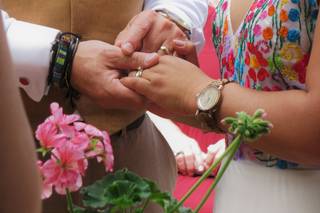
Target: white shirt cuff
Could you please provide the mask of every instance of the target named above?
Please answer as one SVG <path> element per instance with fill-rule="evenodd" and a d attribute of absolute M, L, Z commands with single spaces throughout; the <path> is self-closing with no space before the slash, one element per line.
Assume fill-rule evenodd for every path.
<path fill-rule="evenodd" d="M 19 78 L 19 86 L 25 90 L 29 97 L 36 101 L 40 101 L 47 89 L 47 80 L 51 55 L 50 53 L 52 46 L 54 40 L 59 31 L 51 28 L 19 21 L 12 21 L 7 30 L 8 41 L 13 63 L 17 74 Z"/>

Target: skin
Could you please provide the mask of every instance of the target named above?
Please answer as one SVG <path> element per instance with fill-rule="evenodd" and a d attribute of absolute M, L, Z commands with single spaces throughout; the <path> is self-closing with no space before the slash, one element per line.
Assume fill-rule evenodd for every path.
<path fill-rule="evenodd" d="M 160 55 L 165 55 L 165 52 L 159 50 L 161 46 L 167 47 L 170 55 L 173 55 L 184 59 L 198 66 L 198 59 L 196 50 L 194 44 L 186 47 L 184 41 L 186 41 L 187 37 L 181 29 L 173 22 L 159 14 L 151 10 L 147 10 L 142 12 L 133 18 L 132 19 L 125 28 L 117 37 L 115 42 L 115 46 L 120 47 L 124 55 L 131 56 L 129 55 L 135 54 L 135 51 L 148 52 L 146 53 L 156 52 Z M 204 168 L 206 164 L 203 157 L 204 153 L 199 154 L 195 151 L 196 147 L 190 150 L 182 144 L 181 145 L 181 150 L 179 150 L 184 152 L 176 157 L 178 170 L 181 174 L 186 175 L 193 176 L 195 173 L 200 174 L 204 171 L 203 169 L 199 170 L 198 168 Z M 143 105 L 143 99 L 141 97 L 140 103 L 136 106 L 138 107 Z M 130 101 L 130 99 L 123 99 L 125 101 Z M 199 145 L 196 150 L 200 150 Z M 138 98 L 132 99 L 138 101 Z M 129 106 L 128 104 L 124 104 L 124 106 Z M 176 142 L 181 143 L 183 142 Z"/>
<path fill-rule="evenodd" d="M 218 120 L 228 116 L 234 116 L 236 112 L 241 111 L 252 113 L 258 108 L 264 108 L 268 114 L 267 119 L 273 123 L 274 127 L 269 135 L 265 136 L 259 141 L 251 145 L 252 147 L 274 155 L 283 159 L 299 163 L 308 166 L 320 166 L 320 132 L 318 126 L 320 115 L 320 72 L 318 72 L 319 62 L 317 58 L 320 53 L 320 27 L 316 28 L 310 61 L 307 69 L 306 84 L 306 90 L 295 90 L 275 92 L 264 92 L 243 88 L 235 83 L 230 83 L 226 85 L 222 91 L 222 101 L 217 116 Z M 154 103 L 148 107 L 156 113 L 173 118 L 183 119 L 182 117 L 190 116 L 184 121 L 196 125 L 200 126 L 193 117 L 197 107 L 196 106 L 195 95 L 212 81 L 209 77 L 205 75 L 195 66 L 183 60 L 167 56 L 160 58 L 160 63 L 156 66 L 144 71 L 142 78 L 134 78 L 130 77 L 122 80 L 122 83 L 128 87 L 142 94 Z M 317 27 L 320 23 L 320 19 L 317 20 Z M 238 7 L 246 11 L 247 8 Z M 227 128 L 222 125 L 221 128 Z"/>
<path fill-rule="evenodd" d="M 139 67 L 146 68 L 158 63 L 159 57 L 157 54 L 136 52 L 130 56 L 127 56 L 123 54 L 120 48 L 100 41 L 86 41 L 80 43 L 74 60 L 71 83 L 80 93 L 85 95 L 105 109 L 124 109 L 137 110 L 144 109 L 146 104 L 145 99 L 138 94 L 127 88 L 120 83 L 120 78 L 126 75 L 126 70 L 135 69 Z"/>
<path fill-rule="evenodd" d="M 116 46 L 120 47 L 125 55 L 131 55 L 134 51 L 151 52 L 158 52 L 161 54 L 165 54 L 159 50 L 162 45 L 168 48 L 169 52 L 173 53 L 173 41 L 176 39 L 187 40 L 187 38 L 183 31 L 173 22 L 154 11 L 150 10 L 147 10 L 142 12 L 133 18 L 128 24 L 122 32 L 120 32 L 116 39 L 115 44 Z"/>
<path fill-rule="evenodd" d="M 0 67 L 0 82 L 0 94 L 1 98 L 0 107 L 0 115 L 1 119 L 0 126 L 0 132 L 1 138 L 0 143 L 1 147 L 0 152 L 0 166 L 1 170 L 0 181 L 0 191 L 1 195 L 0 204 L 0 212 L 5 213 L 41 213 L 41 202 L 40 198 L 41 190 L 40 176 L 36 164 L 35 149 L 33 139 L 23 106 L 16 83 L 16 77 L 11 65 L 3 27 L 2 19 L 0 19 Z"/>
<path fill-rule="evenodd" d="M 133 18 L 126 27 L 117 37 L 115 42 L 115 46 L 99 41 L 93 41 L 81 42 L 75 57 L 73 66 L 71 83 L 80 93 L 85 95 L 105 109 L 118 109 L 141 110 L 146 109 L 147 102 L 145 98 L 124 86 L 120 82 L 120 78 L 126 75 L 127 70 L 134 70 L 139 67 L 146 68 L 158 63 L 159 60 L 158 55 L 145 53 L 158 52 L 159 56 L 166 54 L 159 50 L 162 45 L 166 46 L 172 54 L 190 61 L 195 64 L 198 64 L 197 54 L 193 45 L 189 48 L 184 48 L 184 43 L 177 39 L 187 40 L 186 36 L 176 24 L 153 11 L 144 11 Z M 195 159 L 200 159 L 193 151 L 183 156 L 193 161 L 187 160 L 182 160 L 177 169 L 184 174 L 188 173 L 192 176 L 196 170 L 193 165 L 197 164 Z M 185 168 L 188 168 L 187 172 Z"/>
<path fill-rule="evenodd" d="M 197 63 L 197 57 L 195 51 L 190 51 L 187 49 L 179 47 L 179 42 L 177 39 L 184 41 L 187 37 L 178 26 L 171 21 L 155 12 L 150 10 L 142 12 L 133 18 L 122 32 L 120 32 L 115 42 L 115 46 L 99 41 L 93 41 L 81 42 L 75 56 L 72 73 L 71 83 L 80 93 L 85 95 L 105 109 L 119 109 L 140 110 L 145 109 L 146 101 L 144 98 L 125 87 L 120 83 L 119 79 L 126 75 L 126 70 L 135 70 L 139 67 L 146 68 L 158 63 L 158 57 L 152 52 L 158 52 L 163 55 L 163 51 L 158 51 L 163 44 L 169 49 L 172 54 L 176 47 L 176 54 L 180 56 L 188 59 L 194 63 Z M 135 51 L 142 51 L 138 53 Z"/>

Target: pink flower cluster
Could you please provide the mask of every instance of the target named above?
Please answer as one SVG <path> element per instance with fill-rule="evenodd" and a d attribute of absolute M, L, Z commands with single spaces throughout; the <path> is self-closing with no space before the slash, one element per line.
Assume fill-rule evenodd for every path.
<path fill-rule="evenodd" d="M 38 161 L 38 165 L 40 169 L 43 180 L 43 189 L 42 198 L 45 199 L 51 197 L 53 187 L 57 193 L 62 195 L 66 194 L 67 190 L 71 192 L 78 191 L 82 185 L 82 180 L 88 167 L 88 159 L 95 158 L 100 162 L 103 162 L 105 167 L 106 172 L 112 171 L 114 158 L 111 144 L 109 136 L 106 131 L 101 131 L 93 126 L 80 121 L 80 116 L 75 114 L 71 115 L 67 115 L 63 113 L 63 109 L 56 103 L 52 103 L 50 107 L 51 109 L 51 116 L 46 119 L 43 123 L 39 125 L 36 131 L 36 137 L 39 142 L 41 147 L 39 151 L 46 160 Z"/>

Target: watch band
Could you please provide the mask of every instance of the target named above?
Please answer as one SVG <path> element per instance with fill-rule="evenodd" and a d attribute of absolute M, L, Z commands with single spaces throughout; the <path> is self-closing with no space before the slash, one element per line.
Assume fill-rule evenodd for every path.
<path fill-rule="evenodd" d="M 166 9 L 158 9 L 154 11 L 158 13 L 168 19 L 174 23 L 184 32 L 188 39 L 192 38 L 191 37 L 191 27 L 182 19 L 170 11 Z"/>
<path fill-rule="evenodd" d="M 206 132 L 213 131 L 217 133 L 224 133 L 224 131 L 219 127 L 217 118 L 216 117 L 216 112 L 217 112 L 222 100 L 220 94 L 220 97 L 216 105 L 212 108 L 206 111 L 203 111 L 199 109 L 196 111 L 195 118 L 199 121 L 201 122 L 201 129 Z M 216 80 L 209 84 L 206 88 L 212 86 L 216 87 L 217 89 L 221 91 L 226 84 L 234 82 L 226 79 L 221 79 L 223 80 Z"/>

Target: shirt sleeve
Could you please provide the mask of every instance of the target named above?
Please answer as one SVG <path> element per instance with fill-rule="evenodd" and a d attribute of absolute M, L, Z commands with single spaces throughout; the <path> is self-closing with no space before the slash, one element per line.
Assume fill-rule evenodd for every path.
<path fill-rule="evenodd" d="M 161 9 L 166 9 L 174 13 L 181 18 L 192 27 L 191 39 L 196 45 L 198 51 L 203 47 L 205 39 L 204 37 L 203 28 L 205 24 L 207 18 L 208 12 L 208 0 L 145 0 L 144 9 L 150 9 L 154 10 Z"/>
<path fill-rule="evenodd" d="M 3 19 L 12 60 L 15 69 L 19 80 L 19 87 L 25 90 L 29 97 L 35 101 L 40 101 L 47 90 L 47 80 L 51 55 L 51 48 L 54 40 L 59 32 L 58 30 L 42 26 L 20 21 L 10 18 L 6 12 L 0 11 Z"/>

